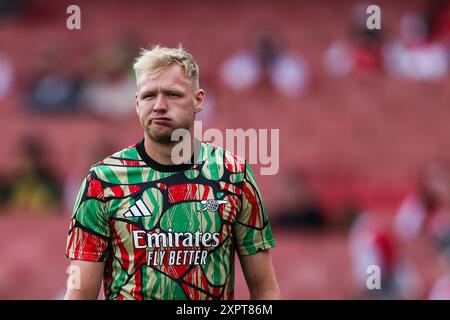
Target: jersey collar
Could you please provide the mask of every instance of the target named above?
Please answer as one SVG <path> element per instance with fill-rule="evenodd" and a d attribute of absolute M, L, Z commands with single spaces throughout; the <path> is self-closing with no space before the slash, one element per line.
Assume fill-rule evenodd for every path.
<path fill-rule="evenodd" d="M 202 142 L 196 138 L 194 140 L 194 149 L 195 151 L 192 156 L 189 163 L 176 164 L 170 165 L 162 164 L 156 161 L 149 156 L 145 149 L 144 144 L 145 139 L 142 139 L 136 146 L 137 151 L 142 160 L 149 166 L 157 171 L 162 172 L 176 172 L 183 171 L 191 169 L 194 164 L 194 155 L 197 155 L 197 159 L 198 159 L 202 146 Z"/>

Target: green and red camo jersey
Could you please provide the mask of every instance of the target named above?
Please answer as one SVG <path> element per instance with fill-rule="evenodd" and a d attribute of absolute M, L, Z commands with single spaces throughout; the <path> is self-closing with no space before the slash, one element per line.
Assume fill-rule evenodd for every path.
<path fill-rule="evenodd" d="M 249 255 L 274 247 L 274 241 L 268 219 L 253 172 L 245 161 L 227 151 L 207 143 L 196 141 L 199 151 L 197 160 L 191 164 L 163 165 L 156 162 L 147 155 L 142 141 L 108 157 L 93 166 L 82 184 L 74 206 L 67 243 L 66 256 L 70 259 L 92 261 L 106 261 L 103 279 L 104 291 L 106 299 L 234 299 L 234 259 L 236 250 L 239 255 Z"/>

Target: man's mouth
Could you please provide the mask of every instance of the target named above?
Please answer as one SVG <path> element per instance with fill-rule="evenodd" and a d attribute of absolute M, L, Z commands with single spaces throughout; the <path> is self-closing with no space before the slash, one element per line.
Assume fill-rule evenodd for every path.
<path fill-rule="evenodd" d="M 170 124 L 172 120 L 170 118 L 166 117 L 156 117 L 151 120 L 151 122 L 159 125 L 166 125 L 166 126 L 170 125 Z"/>

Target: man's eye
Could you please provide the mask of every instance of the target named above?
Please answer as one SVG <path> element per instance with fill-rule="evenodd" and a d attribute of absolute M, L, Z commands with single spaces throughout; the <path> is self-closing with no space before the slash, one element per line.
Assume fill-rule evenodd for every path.
<path fill-rule="evenodd" d="M 148 95 L 145 95 L 144 94 L 143 99 L 152 99 L 156 96 L 153 94 L 146 94 Z"/>
<path fill-rule="evenodd" d="M 175 98 L 182 96 L 181 95 L 177 93 L 171 92 L 169 94 L 168 92 L 168 97 Z"/>

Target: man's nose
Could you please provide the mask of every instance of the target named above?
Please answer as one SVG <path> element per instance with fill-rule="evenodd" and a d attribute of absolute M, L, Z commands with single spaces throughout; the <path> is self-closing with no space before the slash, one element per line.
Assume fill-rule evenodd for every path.
<path fill-rule="evenodd" d="M 154 105 L 153 110 L 155 112 L 162 112 L 167 111 L 167 103 L 166 99 L 163 94 L 158 94 L 157 98 Z"/>

